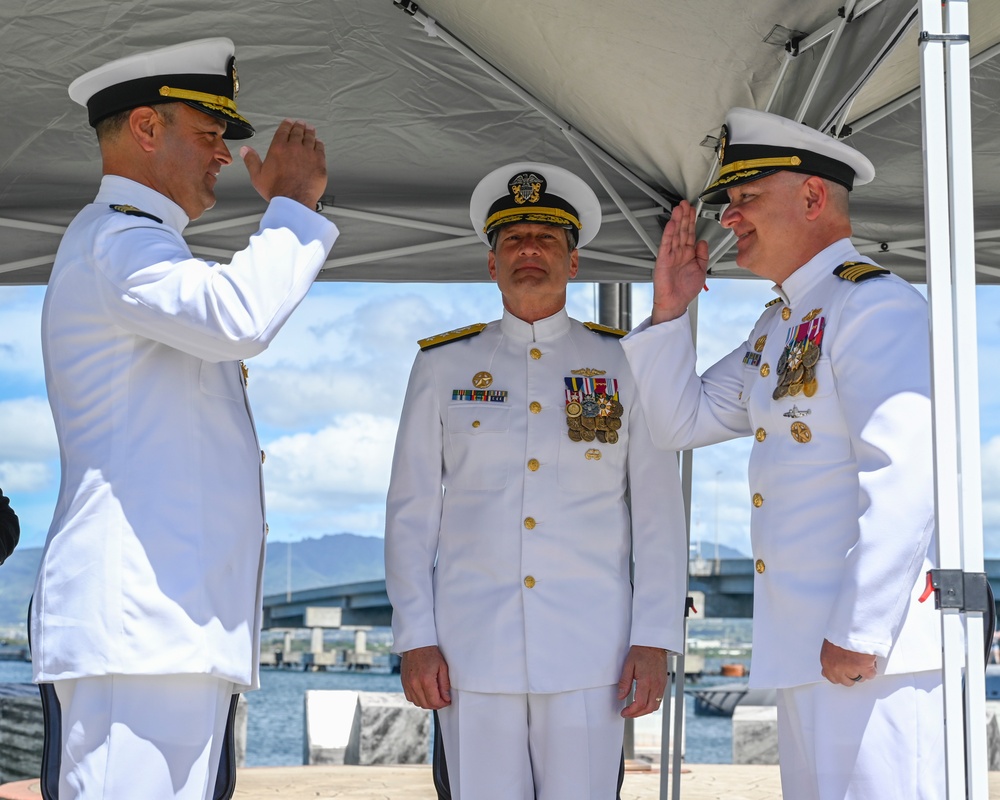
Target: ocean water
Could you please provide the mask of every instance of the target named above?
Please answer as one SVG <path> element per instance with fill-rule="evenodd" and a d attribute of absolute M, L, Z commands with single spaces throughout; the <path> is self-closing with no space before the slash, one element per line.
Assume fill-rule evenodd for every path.
<path fill-rule="evenodd" d="M 303 764 L 304 738 L 304 696 L 307 689 L 348 689 L 377 692 L 401 692 L 399 676 L 382 672 L 306 672 L 288 669 L 264 669 L 261 675 L 261 690 L 248 694 L 247 766 L 289 766 Z M 730 763 L 732 755 L 731 718 L 698 716 L 693 713 L 693 698 L 687 697 L 685 705 L 686 746 L 686 761 L 690 763 Z M 31 682 L 31 669 L 29 663 L 0 661 L 0 683 Z M 688 688 L 716 683 L 732 683 L 733 679 L 707 675 L 697 683 L 687 683 Z"/>

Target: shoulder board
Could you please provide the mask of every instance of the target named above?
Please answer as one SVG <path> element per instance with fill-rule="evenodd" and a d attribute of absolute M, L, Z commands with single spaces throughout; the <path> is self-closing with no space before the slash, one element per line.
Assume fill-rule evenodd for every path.
<path fill-rule="evenodd" d="M 594 332 L 619 337 L 623 337 L 627 335 L 628 331 L 623 330 L 609 326 L 602 325 L 598 323 L 591 322 L 583 323 L 583 326 Z"/>
<path fill-rule="evenodd" d="M 783 302 L 783 299 L 780 297 L 776 297 L 765 304 L 765 308 L 768 308 L 776 304 Z"/>
<path fill-rule="evenodd" d="M 472 325 L 467 326 L 426 338 L 418 340 L 418 344 L 421 350 L 426 350 L 461 339 L 477 335 L 488 326 L 486 323 L 477 323 Z"/>
<path fill-rule="evenodd" d="M 134 206 L 128 205 L 111 204 L 110 207 L 114 211 L 128 215 L 142 217 L 150 219 L 158 223 L 162 224 L 163 220 L 149 213 L 143 211 Z"/>
<path fill-rule="evenodd" d="M 853 282 L 860 282 L 868 279 L 890 274 L 890 271 L 881 267 L 864 262 L 859 262 L 849 261 L 841 265 L 834 270 L 833 274 L 845 280 Z"/>

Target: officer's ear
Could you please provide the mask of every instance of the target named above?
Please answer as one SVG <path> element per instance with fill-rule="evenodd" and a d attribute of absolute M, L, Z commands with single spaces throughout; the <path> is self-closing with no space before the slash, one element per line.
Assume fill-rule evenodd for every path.
<path fill-rule="evenodd" d="M 826 207 L 829 197 L 826 182 L 818 176 L 811 175 L 802 183 L 802 188 L 805 205 L 805 215 L 807 220 L 815 221 Z"/>
<path fill-rule="evenodd" d="M 571 279 L 575 278 L 578 272 L 578 249 L 573 249 L 570 254 L 570 263 L 569 278 Z"/>
<path fill-rule="evenodd" d="M 494 282 L 497 280 L 497 273 L 495 252 L 492 248 L 488 254 L 488 269 L 490 277 Z"/>
<path fill-rule="evenodd" d="M 145 152 L 151 152 L 155 147 L 154 142 L 157 132 L 157 126 L 162 124 L 160 116 L 152 106 L 141 106 L 131 110 L 128 119 L 128 128 L 132 137 Z"/>

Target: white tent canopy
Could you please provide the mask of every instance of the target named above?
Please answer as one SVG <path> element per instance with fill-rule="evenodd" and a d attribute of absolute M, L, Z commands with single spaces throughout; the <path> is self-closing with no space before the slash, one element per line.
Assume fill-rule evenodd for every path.
<path fill-rule="evenodd" d="M 713 140 L 729 106 L 765 107 L 822 128 L 864 127 L 849 139 L 877 164 L 877 181 L 854 192 L 856 234 L 889 266 L 912 280 L 923 280 L 923 209 L 915 14 L 912 0 L 857 0 L 850 22 L 838 14 L 839 0 L 712 0 L 708 2 L 533 0 L 475 3 L 464 0 L 426 0 L 412 17 L 388 0 L 217 0 L 208 6 L 196 0 L 54 0 L 48 3 L 6 4 L 0 11 L 0 89 L 10 111 L 0 131 L 0 283 L 44 283 L 63 227 L 93 195 L 99 179 L 99 155 L 83 109 L 70 102 L 65 89 L 74 77 L 113 57 L 205 35 L 227 34 L 236 42 L 241 79 L 240 109 L 259 127 L 254 146 L 265 148 L 278 121 L 286 115 L 315 121 L 328 144 L 331 201 L 327 211 L 345 230 L 321 279 L 380 281 L 485 281 L 481 247 L 468 230 L 467 200 L 478 178 L 497 165 L 526 158 L 553 162 L 587 174 L 580 152 L 596 163 L 651 241 L 658 239 L 664 204 L 697 194 L 709 178 Z M 1000 279 L 1000 57 L 1000 7 L 980 1 L 972 4 L 972 53 L 983 61 L 972 71 L 979 279 Z M 238 164 L 222 172 L 219 206 L 188 228 L 188 238 L 198 253 L 221 260 L 244 243 L 263 207 Z M 582 258 L 581 281 L 647 281 L 653 256 L 595 177 L 609 220 Z M 419 21 L 425 15 L 526 92 L 520 97 L 440 37 L 429 37 Z M 645 192 L 596 154 L 603 151 L 650 189 Z M 714 274 L 739 274 L 719 250 Z M 724 240 L 722 229 L 707 219 L 703 231 L 715 244 Z M 873 115 L 902 97 L 911 100 L 886 116 Z M 798 44 L 796 56 L 785 50 L 789 37 Z M 884 57 L 897 40 L 909 44 Z"/>
<path fill-rule="evenodd" d="M 45 283 L 61 234 L 78 209 L 93 198 L 100 176 L 99 152 L 84 111 L 69 100 L 65 89 L 74 77 L 115 57 L 203 36 L 226 35 L 236 41 L 242 87 L 240 109 L 258 128 L 257 148 L 265 149 L 280 118 L 299 117 L 316 123 L 326 144 L 331 180 L 325 211 L 340 224 L 343 233 L 320 279 L 362 281 L 485 281 L 482 245 L 469 227 L 467 199 L 481 176 L 500 164 L 526 159 L 556 163 L 589 178 L 602 200 L 606 220 L 598 236 L 582 253 L 579 280 L 616 283 L 649 280 L 654 243 L 673 202 L 696 196 L 712 176 L 714 137 L 731 106 L 765 108 L 844 137 L 874 161 L 877 179 L 853 193 L 852 214 L 859 248 L 911 281 L 923 282 L 942 255 L 925 241 L 925 217 L 948 232 L 969 219 L 968 204 L 954 203 L 948 178 L 932 181 L 950 202 L 925 206 L 924 176 L 949 137 L 967 151 L 968 131 L 961 126 L 929 137 L 920 102 L 921 73 L 917 42 L 928 18 L 941 13 L 934 0 L 732 0 L 507 0 L 495 3 L 449 0 L 313 0 L 56 0 L 30 4 L 22 1 L 0 7 L 0 90 L 10 111 L 0 127 L 0 284 Z M 981 538 L 970 487 L 978 486 L 978 418 L 967 396 L 956 404 L 959 358 L 968 345 L 968 294 L 943 266 L 942 297 L 933 299 L 938 525 L 979 536 L 978 569 L 982 568 Z M 944 260 L 967 268 L 974 259 L 976 281 L 1000 283 L 1000 5 L 993 0 L 947 1 L 970 13 L 971 59 L 971 122 L 975 255 L 945 241 Z M 264 208 L 240 166 L 222 172 L 218 206 L 186 230 L 195 253 L 222 261 L 243 246 Z M 713 211 L 704 209 L 700 233 L 712 242 L 713 276 L 739 276 Z M 949 752 L 949 794 L 965 796 L 959 755 Z M 966 747 L 974 765 L 985 761 L 981 742 Z M 952 691 L 948 720 L 962 712 Z M 975 779 L 969 796 L 985 796 Z"/>

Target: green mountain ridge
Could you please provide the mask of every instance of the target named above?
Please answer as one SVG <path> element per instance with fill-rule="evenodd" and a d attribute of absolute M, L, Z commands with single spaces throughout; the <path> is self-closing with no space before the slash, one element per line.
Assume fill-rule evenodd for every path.
<path fill-rule="evenodd" d="M 339 533 L 295 542 L 267 542 L 263 592 L 265 596 L 284 592 L 384 578 L 383 539 L 347 533 Z M 18 548 L 0 568 L 0 627 L 24 626 L 43 548 Z"/>

